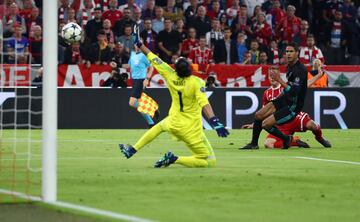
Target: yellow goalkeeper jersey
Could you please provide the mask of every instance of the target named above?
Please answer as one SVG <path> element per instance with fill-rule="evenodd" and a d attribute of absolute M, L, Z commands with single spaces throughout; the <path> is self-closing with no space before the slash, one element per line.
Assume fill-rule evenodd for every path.
<path fill-rule="evenodd" d="M 180 130 L 189 132 L 189 131 L 198 130 L 202 131 L 202 107 L 209 103 L 205 91 L 205 82 L 198 77 L 192 75 L 188 77 L 182 78 L 179 77 L 174 69 L 154 54 L 150 52 L 147 56 L 152 65 L 153 65 L 164 78 L 170 92 L 172 100 L 171 107 L 169 111 L 169 116 L 170 120 L 171 128 Z"/>

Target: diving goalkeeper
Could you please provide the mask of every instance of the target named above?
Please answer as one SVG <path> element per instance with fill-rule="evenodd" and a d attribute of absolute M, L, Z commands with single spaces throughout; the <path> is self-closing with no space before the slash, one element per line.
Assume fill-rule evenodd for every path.
<path fill-rule="evenodd" d="M 153 140 L 163 132 L 168 132 L 186 144 L 193 154 L 192 156 L 177 156 L 169 151 L 160 159 L 154 165 L 155 168 L 166 167 L 174 163 L 189 167 L 210 167 L 215 166 L 216 160 L 214 152 L 210 144 L 203 131 L 202 120 L 202 111 L 205 114 L 213 128 L 217 131 L 218 136 L 225 137 L 230 134 L 227 130 L 215 115 L 205 93 L 205 84 L 203 80 L 191 74 L 191 70 L 189 62 L 184 58 L 180 57 L 175 63 L 175 70 L 144 46 L 140 39 L 138 26 L 136 26 L 133 34 L 134 42 L 147 57 L 152 64 L 164 78 L 166 82 L 171 95 L 172 101 L 171 107 L 168 116 L 145 133 L 137 142 L 134 146 L 129 145 L 119 144 L 119 148 L 126 158 L 130 158 L 138 151 Z"/>

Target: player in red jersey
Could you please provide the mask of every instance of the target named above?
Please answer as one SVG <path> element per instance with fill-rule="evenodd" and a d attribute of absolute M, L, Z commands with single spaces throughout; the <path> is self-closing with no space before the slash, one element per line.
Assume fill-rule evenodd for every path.
<path fill-rule="evenodd" d="M 278 126 L 279 130 L 286 135 L 292 135 L 296 132 L 304 132 L 310 129 L 314 135 L 316 140 L 326 148 L 330 148 L 331 144 L 327 140 L 323 138 L 321 129 L 319 125 L 313 121 L 307 113 L 303 112 L 299 112 L 297 116 L 291 121 L 287 123 Z M 282 93 L 283 89 L 280 84 L 272 79 L 270 74 L 269 79 L 271 87 L 267 89 L 264 93 L 262 102 L 264 106 L 271 101 L 278 97 Z M 279 138 L 269 134 L 266 139 L 264 143 L 266 148 L 283 148 L 283 141 Z M 301 141 L 299 137 L 294 137 L 292 142 L 291 142 L 290 146 L 296 146 L 300 147 L 309 148 L 308 144 L 302 141 Z M 318 74 L 308 81 L 308 86 L 312 85 L 317 80 L 321 77 L 323 72 L 319 69 L 320 73 Z M 279 72 L 279 66 L 271 66 L 268 72 Z M 243 126 L 243 128 L 252 128 L 252 124 L 248 124 Z"/>

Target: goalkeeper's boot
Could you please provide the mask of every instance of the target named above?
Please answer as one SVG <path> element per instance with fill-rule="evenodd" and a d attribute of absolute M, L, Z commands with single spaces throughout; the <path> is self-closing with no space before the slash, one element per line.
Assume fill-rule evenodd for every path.
<path fill-rule="evenodd" d="M 259 146 L 256 144 L 248 143 L 250 144 L 248 144 L 243 147 L 239 148 L 241 150 L 246 150 L 259 149 Z"/>
<path fill-rule="evenodd" d="M 119 147 L 120 151 L 124 154 L 124 156 L 128 159 L 134 155 L 137 151 L 134 147 L 130 145 L 120 144 L 119 143 Z"/>
<path fill-rule="evenodd" d="M 175 162 L 178 158 L 178 157 L 174 155 L 174 154 L 170 151 L 168 152 L 161 158 L 155 163 L 154 167 L 156 168 L 167 167 Z"/>
<path fill-rule="evenodd" d="M 322 138 L 319 140 L 317 141 L 324 146 L 326 148 L 331 148 L 332 146 L 329 141 L 324 138 Z"/>

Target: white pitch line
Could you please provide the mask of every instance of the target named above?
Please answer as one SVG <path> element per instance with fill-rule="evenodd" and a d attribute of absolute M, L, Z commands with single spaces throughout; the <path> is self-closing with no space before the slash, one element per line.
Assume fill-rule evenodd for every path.
<path fill-rule="evenodd" d="M 115 219 L 119 219 L 132 222 L 154 222 L 154 221 L 137 217 L 124 214 L 116 213 L 115 212 L 98 209 L 85 206 L 69 203 L 64 202 L 60 201 L 55 201 L 57 202 L 49 203 L 45 203 L 48 204 L 53 205 L 59 207 L 71 209 L 80 211 L 92 214 L 94 214 L 111 218 Z M 41 201 L 41 197 L 33 196 L 18 192 L 1 189 L 0 188 L 0 193 L 17 196 L 17 197 L 29 200 L 36 201 Z"/>
<path fill-rule="evenodd" d="M 360 165 L 360 162 L 346 161 L 342 160 L 338 160 L 324 159 L 319 158 L 307 157 L 298 156 L 293 158 L 300 159 L 310 160 L 319 161 L 327 162 L 338 163 L 342 163 L 356 165 Z"/>

